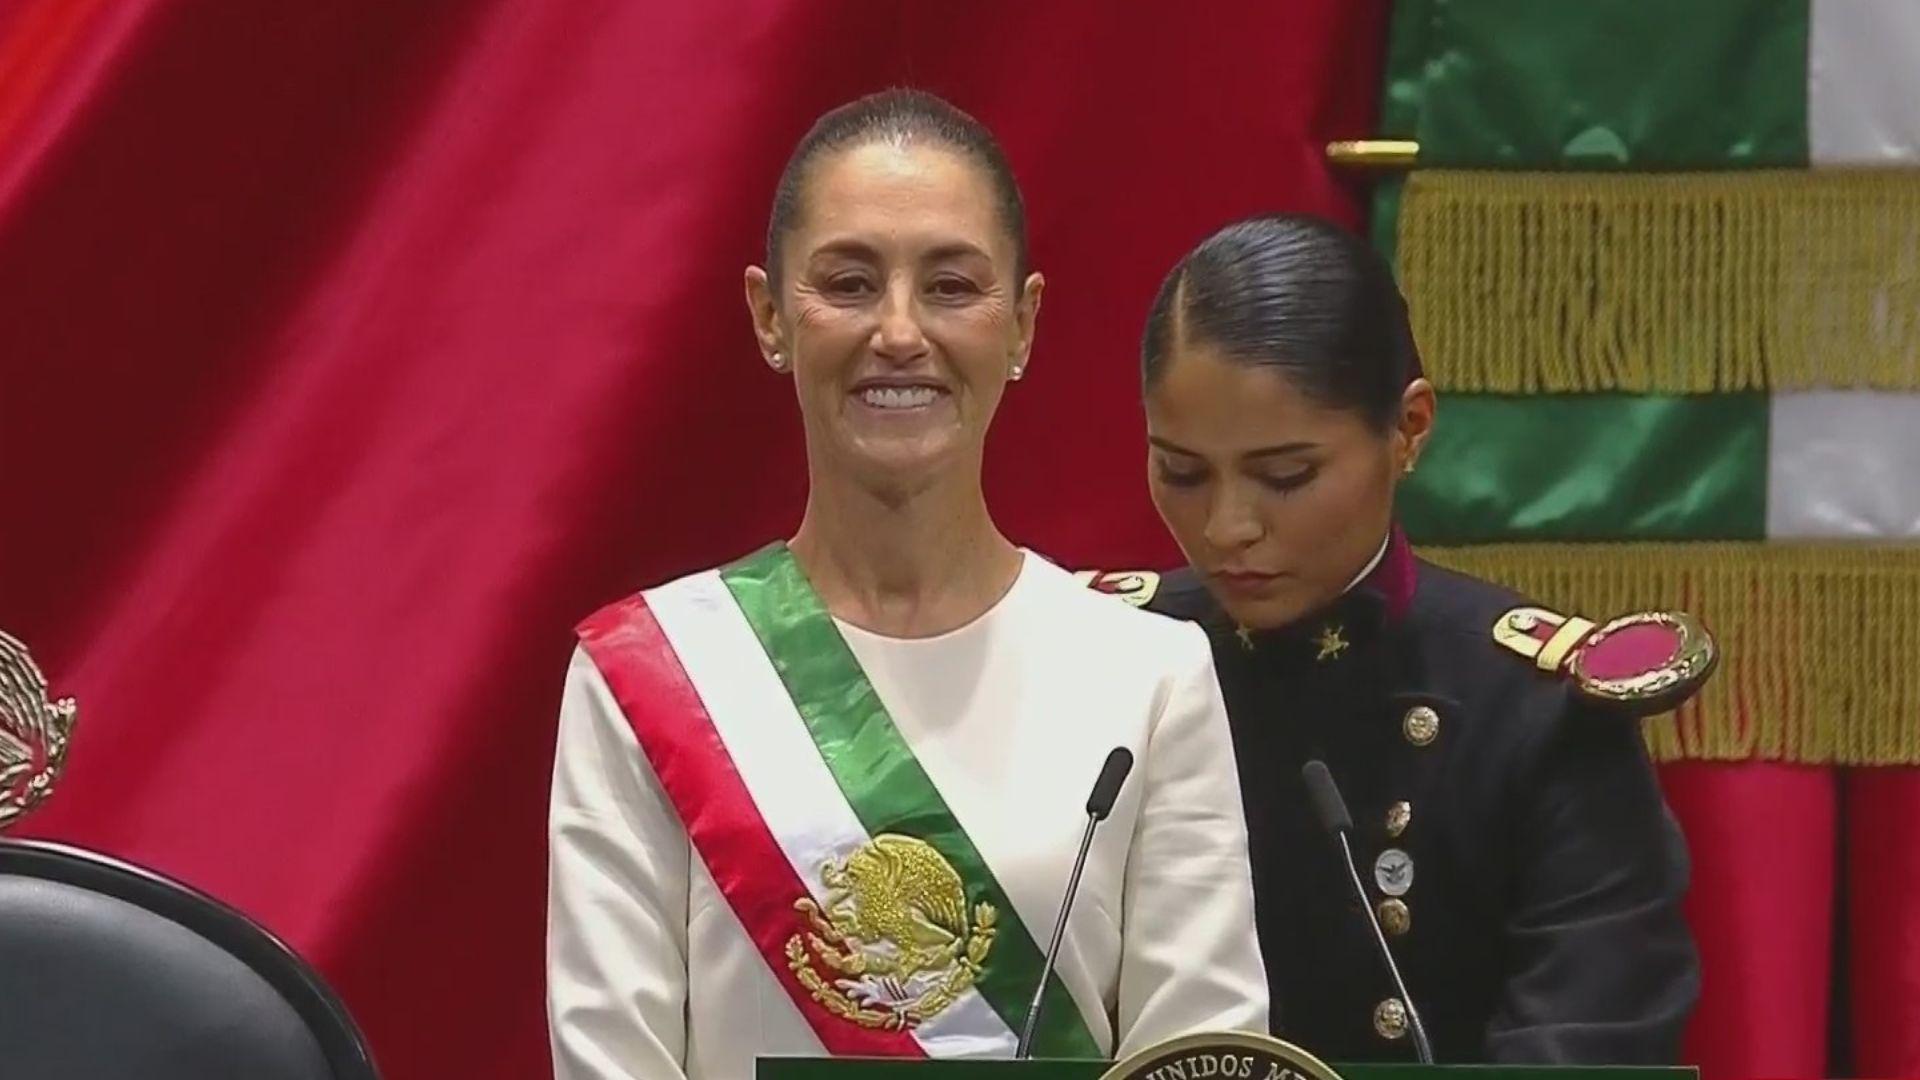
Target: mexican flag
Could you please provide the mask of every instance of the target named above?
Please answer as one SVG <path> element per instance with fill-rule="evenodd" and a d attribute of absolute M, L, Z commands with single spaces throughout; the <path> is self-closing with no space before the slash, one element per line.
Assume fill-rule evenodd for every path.
<path fill-rule="evenodd" d="M 1920 889 L 1920 854 L 1884 835 L 1920 809 L 1920 465 L 1920 8 L 1910 0 L 1579 0 L 1400 0 L 1393 9 L 1380 133 L 1417 142 L 1417 168 L 1376 188 L 1375 241 L 1394 255 L 1428 371 L 1442 391 L 1441 424 L 1402 503 L 1408 530 L 1436 559 L 1508 584 L 1567 610 L 1602 616 L 1637 607 L 1681 606 L 1703 617 L 1719 637 L 1725 663 L 1699 698 L 1645 730 L 1694 858 L 1688 911 L 1702 955 L 1703 989 L 1684 1057 L 1708 1076 L 1911 1075 L 1920 1068 L 1919 951 L 1895 900 Z"/>
<path fill-rule="evenodd" d="M 1379 193 L 1375 237 L 1395 254 L 1428 371 L 1443 392 L 1443 421 L 1404 502 L 1409 531 L 1444 560 L 1590 614 L 1646 605 L 1685 605 L 1718 633 L 1728 662 L 1703 697 L 1648 731 L 1657 758 L 1853 765 L 1920 764 L 1920 458 L 1920 3 L 1903 0 L 1701 0 L 1678 7 L 1635 0 L 1404 0 L 1394 8 L 1382 132 L 1418 142 L 1418 168 Z"/>

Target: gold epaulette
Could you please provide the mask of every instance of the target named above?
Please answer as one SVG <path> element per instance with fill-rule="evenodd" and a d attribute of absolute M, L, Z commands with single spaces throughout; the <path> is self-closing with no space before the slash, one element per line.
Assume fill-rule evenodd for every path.
<path fill-rule="evenodd" d="M 1700 689 L 1718 663 L 1718 650 L 1713 636 L 1697 618 L 1679 611 L 1645 611 L 1617 617 L 1602 625 L 1579 616 L 1568 616 L 1530 605 L 1509 610 L 1496 621 L 1491 633 L 1496 643 L 1531 661 L 1542 671 L 1567 678 L 1581 695 L 1637 716 L 1649 716 L 1675 709 Z"/>
<path fill-rule="evenodd" d="M 1141 570 L 1119 571 L 1102 571 L 1082 570 L 1074 573 L 1075 579 L 1095 591 L 1114 595 L 1132 606 L 1144 607 L 1152 600 L 1160 587 L 1161 575 L 1157 572 Z"/>

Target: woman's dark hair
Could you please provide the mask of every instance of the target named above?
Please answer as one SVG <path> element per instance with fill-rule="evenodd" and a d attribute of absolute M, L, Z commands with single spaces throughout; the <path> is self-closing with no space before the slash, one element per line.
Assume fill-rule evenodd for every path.
<path fill-rule="evenodd" d="M 798 224 L 807 175 L 815 162 L 828 154 L 876 142 L 908 143 L 925 142 L 942 146 L 984 168 L 992 184 L 1001 222 L 1012 239 L 1016 255 L 1016 281 L 1024 280 L 1028 267 L 1027 229 L 1022 198 L 1005 156 L 991 133 L 973 117 L 931 93 L 897 87 L 863 97 L 824 114 L 799 142 L 780 175 L 771 211 L 767 237 L 766 270 L 777 294 L 785 236 Z"/>
<path fill-rule="evenodd" d="M 1178 344 L 1212 346 L 1232 361 L 1277 369 L 1319 404 L 1358 412 L 1377 431 L 1392 425 L 1404 389 L 1420 373 L 1404 302 L 1386 262 L 1362 240 L 1328 221 L 1307 215 L 1266 215 L 1227 225 L 1194 248 L 1166 277 L 1152 305 L 1142 343 L 1142 381 L 1150 390 L 1163 374 L 1171 352 Z"/>

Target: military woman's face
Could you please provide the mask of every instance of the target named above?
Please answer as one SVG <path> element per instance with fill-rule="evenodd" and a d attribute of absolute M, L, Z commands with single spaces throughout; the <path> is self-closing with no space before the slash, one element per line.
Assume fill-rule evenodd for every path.
<path fill-rule="evenodd" d="M 1383 432 L 1370 425 L 1360 412 L 1317 403 L 1278 368 L 1234 361 L 1207 345 L 1179 344 L 1172 349 L 1146 399 L 1149 440 L 1148 480 L 1155 505 L 1185 554 L 1229 615 L 1244 627 L 1271 628 L 1295 621 L 1339 597 L 1378 552 L 1391 526 L 1395 485 L 1430 430 L 1434 405 L 1431 385 L 1417 379 L 1404 394 L 1396 422 Z"/>

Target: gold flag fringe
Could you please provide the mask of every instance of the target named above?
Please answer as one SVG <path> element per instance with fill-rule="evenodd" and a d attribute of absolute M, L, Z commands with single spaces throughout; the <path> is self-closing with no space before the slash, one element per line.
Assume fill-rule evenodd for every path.
<path fill-rule="evenodd" d="M 1407 180 L 1399 217 L 1397 254 L 1401 278 L 1427 368 L 1443 388 L 1459 391 L 1695 393 L 1833 388 L 1920 390 L 1920 169 L 1644 174 L 1415 171 Z"/>
<path fill-rule="evenodd" d="M 1674 714 L 1646 722 L 1647 742 L 1655 760 L 1759 761 L 1868 766 L 1920 764 L 1920 546 L 1754 543 L 1618 543 L 1614 544 L 1521 544 L 1423 550 L 1434 562 L 1509 586 L 1551 608 L 1601 621 L 1632 610 L 1675 607 L 1698 615 L 1715 635 L 1721 650 L 1720 667 L 1701 693 Z"/>

